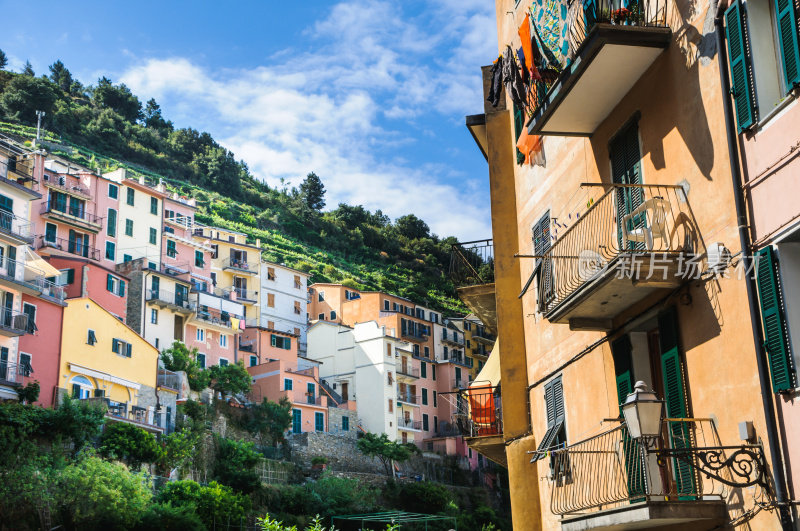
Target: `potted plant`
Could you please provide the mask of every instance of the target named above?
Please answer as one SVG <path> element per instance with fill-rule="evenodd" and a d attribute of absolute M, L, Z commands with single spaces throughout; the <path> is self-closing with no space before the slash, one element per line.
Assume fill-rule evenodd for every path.
<path fill-rule="evenodd" d="M 321 456 L 317 456 L 312 458 L 311 462 L 313 470 L 326 470 L 328 461 L 327 457 Z"/>

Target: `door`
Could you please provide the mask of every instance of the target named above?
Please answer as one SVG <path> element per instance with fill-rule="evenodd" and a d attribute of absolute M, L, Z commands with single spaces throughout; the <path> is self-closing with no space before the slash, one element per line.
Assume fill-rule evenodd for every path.
<path fill-rule="evenodd" d="M 455 375 L 456 385 L 457 387 L 461 387 L 461 368 L 459 367 L 455 367 Z"/>
<path fill-rule="evenodd" d="M 292 414 L 292 432 L 296 434 L 301 432 L 302 423 L 301 416 L 301 411 L 298 409 L 293 409 Z"/>
<path fill-rule="evenodd" d="M 0 347 L 0 379 L 4 380 L 8 380 L 8 347 Z"/>
<path fill-rule="evenodd" d="M 13 293 L 5 292 L 3 296 L 3 317 L 2 321 L 4 326 L 9 327 L 12 325 Z"/>
<path fill-rule="evenodd" d="M 618 244 L 620 250 L 644 250 L 646 245 L 642 242 L 629 242 L 624 238 L 624 234 L 644 225 L 646 221 L 644 213 L 628 220 L 624 219 L 643 203 L 644 199 L 643 189 L 639 187 L 631 187 L 630 185 L 642 185 L 640 146 L 639 148 L 638 124 L 634 122 L 621 131 L 609 144 L 609 154 L 611 159 L 612 175 L 613 182 L 624 186 L 615 189 L 618 231 Z"/>
<path fill-rule="evenodd" d="M 182 285 L 176 284 L 175 300 L 175 304 L 182 307 L 187 303 L 188 299 L 188 287 Z"/>
<path fill-rule="evenodd" d="M 175 314 L 174 321 L 174 337 L 176 341 L 184 341 L 184 326 L 183 317 Z"/>
<path fill-rule="evenodd" d="M 349 384 L 346 382 L 341 384 L 341 394 L 343 401 L 348 401 L 349 399 Z"/>
<path fill-rule="evenodd" d="M 13 209 L 13 199 L 1 194 L 0 195 L 0 229 L 8 232 L 12 229 Z"/>
<path fill-rule="evenodd" d="M 320 412 L 316 412 L 315 415 L 315 430 L 319 432 L 321 432 L 325 431 L 324 426 L 324 414 Z"/>
<path fill-rule="evenodd" d="M 237 294 L 237 298 L 242 299 L 247 298 L 247 279 L 242 277 L 234 277 L 234 287 Z"/>
<path fill-rule="evenodd" d="M 160 277 L 153 276 L 151 282 L 151 299 L 158 299 L 160 290 Z"/>
<path fill-rule="evenodd" d="M 8 250 L 7 271 L 7 275 L 12 278 L 16 278 L 16 247 L 12 246 L 8 246 Z"/>
<path fill-rule="evenodd" d="M 312 383 L 308 383 L 307 386 L 307 393 L 308 403 L 310 404 L 314 404 L 316 400 L 315 386 L 316 385 Z"/>
<path fill-rule="evenodd" d="M 407 444 L 408 442 L 408 436 L 407 432 L 403 431 L 402 434 L 402 442 L 403 444 Z"/>
<path fill-rule="evenodd" d="M 633 372 L 632 347 L 630 338 L 627 334 L 610 343 L 614 362 L 617 394 L 620 407 L 620 416 L 622 413 L 621 404 L 625 402 L 628 396 L 633 390 L 634 377 Z M 627 478 L 627 484 L 632 504 L 643 500 L 640 496 L 645 494 L 644 457 L 641 450 L 641 446 L 630 437 L 627 430 L 623 430 L 622 448 Z"/>

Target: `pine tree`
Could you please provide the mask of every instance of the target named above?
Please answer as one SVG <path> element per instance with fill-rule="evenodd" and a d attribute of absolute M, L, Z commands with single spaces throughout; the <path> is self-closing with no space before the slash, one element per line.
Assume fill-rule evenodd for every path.
<path fill-rule="evenodd" d="M 326 204 L 324 199 L 325 189 L 321 180 L 314 172 L 310 172 L 300 185 L 299 189 L 301 198 L 303 202 L 310 210 L 321 211 Z"/>
<path fill-rule="evenodd" d="M 31 61 L 26 61 L 25 65 L 23 69 L 22 74 L 27 76 L 34 77 L 35 77 L 35 73 L 30 62 Z"/>
<path fill-rule="evenodd" d="M 58 60 L 56 62 L 49 66 L 51 81 L 59 87 L 65 93 L 70 93 L 74 80 L 69 70 L 65 66 L 62 61 Z"/>
<path fill-rule="evenodd" d="M 7 66 L 8 62 L 6 54 L 1 50 L 0 51 L 0 70 L 3 70 Z"/>

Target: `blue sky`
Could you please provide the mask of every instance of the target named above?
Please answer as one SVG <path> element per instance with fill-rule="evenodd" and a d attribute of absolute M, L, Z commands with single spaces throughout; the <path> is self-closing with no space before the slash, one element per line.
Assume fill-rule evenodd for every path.
<path fill-rule="evenodd" d="M 102 74 L 129 85 L 143 102 L 155 96 L 167 118 L 179 126 L 205 130 L 245 161 L 256 176 L 277 187 L 282 176 L 294 186 L 311 170 L 320 175 L 327 188 L 329 208 L 341 201 L 380 209 L 394 217 L 413 212 L 427 221 L 435 233 L 469 239 L 490 237 L 487 166 L 464 125 L 464 115 L 481 112 L 480 65 L 489 64 L 497 50 L 493 3 L 485 0 L 403 0 L 399 2 L 364 0 L 292 3 L 266 0 L 250 2 L 96 2 L 72 3 L 38 2 L 35 9 L 21 2 L 3 2 L 4 19 L 17 22 L 5 25 L 0 45 L 10 59 L 9 69 L 18 70 L 29 59 L 37 74 L 47 73 L 47 65 L 60 58 L 80 81 L 93 84 Z"/>

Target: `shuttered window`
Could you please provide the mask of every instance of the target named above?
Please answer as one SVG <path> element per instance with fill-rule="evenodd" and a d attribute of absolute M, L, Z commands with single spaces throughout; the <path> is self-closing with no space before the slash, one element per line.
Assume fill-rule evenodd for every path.
<path fill-rule="evenodd" d="M 566 442 L 565 415 L 562 381 L 561 375 L 545 385 L 545 400 L 547 423 L 548 428 L 530 462 L 535 462 L 545 457 L 547 451 L 563 446 Z"/>
<path fill-rule="evenodd" d="M 797 15 L 793 0 L 775 0 L 775 8 L 777 24 L 778 40 L 782 62 L 785 83 L 787 91 L 792 89 L 796 84 L 800 83 L 800 50 L 798 46 L 798 36 Z"/>
<path fill-rule="evenodd" d="M 757 281 L 765 343 L 770 368 L 773 391 L 780 392 L 792 389 L 795 384 L 794 368 L 792 367 L 787 330 L 776 257 L 772 247 L 767 247 L 757 252 Z"/>
<path fill-rule="evenodd" d="M 117 211 L 114 209 L 108 208 L 107 231 L 107 235 L 112 237 L 116 237 L 117 215 Z"/>
<path fill-rule="evenodd" d="M 744 17 L 744 8 L 740 0 L 734 0 L 725 12 L 726 33 L 728 45 L 728 57 L 731 80 L 731 89 L 734 100 L 738 131 L 741 132 L 753 125 L 755 118 L 755 101 L 749 73 L 749 64 L 750 60 L 747 51 Z"/>
<path fill-rule="evenodd" d="M 535 255 L 540 257 L 546 255 L 551 247 L 551 243 L 550 227 L 551 223 L 549 210 L 532 226 L 532 238 Z M 539 296 L 544 299 L 540 301 L 540 305 L 548 303 L 552 298 L 554 293 L 553 288 L 553 282 L 552 259 L 537 258 L 536 261 L 534 271 L 538 276 L 539 290 Z"/>
<path fill-rule="evenodd" d="M 515 145 L 521 134 L 524 126 L 525 120 L 525 116 L 524 111 L 514 104 L 514 113 Z M 517 164 L 521 164 L 524 162 L 525 158 L 524 154 L 517 148 L 515 146 L 516 158 Z"/>
<path fill-rule="evenodd" d="M 609 153 L 611 164 L 613 183 L 625 185 L 642 185 L 641 158 L 639 140 L 638 122 L 633 121 L 622 129 L 612 140 L 609 144 Z M 646 217 L 644 213 L 640 216 L 627 220 L 624 229 L 621 224 L 626 217 L 643 203 L 643 192 L 642 188 L 618 187 L 616 193 L 617 220 L 619 224 L 618 231 L 619 245 L 621 250 L 624 246 L 629 249 L 644 248 L 645 244 L 641 242 L 624 242 L 624 236 L 625 229 L 629 232 L 646 223 Z"/>
<path fill-rule="evenodd" d="M 633 390 L 632 355 L 632 347 L 629 336 L 627 334 L 611 342 L 611 347 L 614 363 L 617 394 L 621 413 L 621 405 Z"/>

